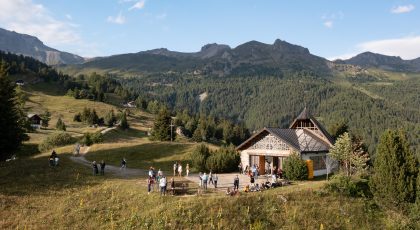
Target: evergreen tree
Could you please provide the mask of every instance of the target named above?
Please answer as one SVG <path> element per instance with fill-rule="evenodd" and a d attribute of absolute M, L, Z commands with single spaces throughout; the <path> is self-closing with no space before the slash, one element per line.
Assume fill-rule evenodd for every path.
<path fill-rule="evenodd" d="M 25 138 L 24 130 L 22 128 L 20 120 L 22 120 L 15 98 L 15 87 L 6 76 L 0 75 L 0 126 L 2 131 L 0 133 L 0 161 L 3 161 L 8 158 L 17 150 L 21 143 Z"/>
<path fill-rule="evenodd" d="M 47 128 L 49 126 L 49 122 L 51 119 L 51 113 L 48 111 L 47 111 L 42 114 L 41 115 L 41 126 L 45 128 Z"/>
<path fill-rule="evenodd" d="M 129 127 L 129 126 L 126 115 L 126 111 L 125 111 L 121 114 L 121 118 L 119 128 L 123 130 L 127 130 Z"/>
<path fill-rule="evenodd" d="M 116 121 L 116 118 L 113 110 L 110 110 L 105 116 L 104 121 L 105 125 L 109 127 L 112 127 Z"/>
<path fill-rule="evenodd" d="M 157 140 L 159 140 L 166 141 L 171 139 L 171 126 L 170 128 L 171 122 L 171 117 L 169 112 L 166 108 L 162 108 L 159 112 L 155 120 L 153 130 L 153 137 Z"/>
<path fill-rule="evenodd" d="M 370 187 L 375 198 L 383 205 L 393 208 L 408 202 L 415 202 L 416 179 L 418 172 L 417 165 L 417 161 L 413 153 L 409 148 L 409 145 L 404 133 L 401 131 L 387 130 L 382 136 L 379 144 L 377 148 L 376 157 L 374 163 L 374 171 L 370 181 Z"/>
<path fill-rule="evenodd" d="M 66 131 L 66 126 L 64 122 L 62 121 L 61 117 L 59 117 L 56 124 L 56 128 L 57 130 Z"/>

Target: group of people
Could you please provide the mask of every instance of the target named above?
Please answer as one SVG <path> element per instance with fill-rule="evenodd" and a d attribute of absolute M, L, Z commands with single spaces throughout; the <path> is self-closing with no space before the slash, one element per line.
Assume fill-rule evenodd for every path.
<path fill-rule="evenodd" d="M 199 191 L 200 193 L 201 189 L 207 190 L 208 186 L 208 184 L 211 184 L 215 187 L 213 188 L 217 188 L 218 179 L 218 175 L 215 173 L 213 174 L 211 170 L 209 173 L 210 174 L 200 172 L 199 175 Z"/>
<path fill-rule="evenodd" d="M 49 158 L 49 165 L 52 167 L 58 166 L 59 164 L 59 158 L 56 152 L 54 151 L 56 150 L 53 150 Z"/>
<path fill-rule="evenodd" d="M 250 176 L 252 175 L 256 180 L 260 174 L 260 169 L 258 165 L 253 164 L 250 168 L 247 164 L 245 168 L 243 166 L 241 162 L 238 166 L 239 172 L 242 174 Z M 277 168 L 276 166 L 271 167 L 271 166 L 267 161 L 265 164 L 265 174 L 268 175 L 276 175 L 276 177 L 281 178 L 283 177 L 283 172 L 281 168 Z"/>
<path fill-rule="evenodd" d="M 93 175 L 96 176 L 99 174 L 99 169 L 100 167 L 100 175 L 104 176 L 105 165 L 106 165 L 103 159 L 99 164 L 99 167 L 98 166 L 97 162 L 95 161 L 92 162 Z"/>
<path fill-rule="evenodd" d="M 164 176 L 160 168 L 157 173 L 157 175 L 154 167 L 150 167 L 148 173 L 147 186 L 148 194 L 149 194 L 154 191 L 155 184 L 158 184 L 161 196 L 166 196 L 167 192 L 167 180 L 166 176 Z M 175 182 L 173 176 L 170 181 L 170 191 L 174 196 L 175 192 Z"/>
<path fill-rule="evenodd" d="M 173 170 L 173 174 L 174 176 L 179 175 L 177 176 L 182 177 L 183 167 L 181 163 L 175 162 L 174 161 Z M 189 164 L 186 164 L 186 175 L 188 178 L 190 170 Z"/>

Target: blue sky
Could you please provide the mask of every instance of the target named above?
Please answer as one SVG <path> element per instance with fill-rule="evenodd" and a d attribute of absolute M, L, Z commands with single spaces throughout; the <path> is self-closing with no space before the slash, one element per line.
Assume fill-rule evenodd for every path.
<path fill-rule="evenodd" d="M 346 1 L 308 0 L 281 1 L 269 0 L 215 0 L 211 1 L 197 0 L 0 0 L 0 27 L 36 36 L 51 47 L 89 57 L 141 51 L 164 47 L 175 51 L 195 52 L 208 43 L 228 44 L 233 47 L 251 40 L 255 40 L 272 44 L 276 38 L 309 48 L 311 53 L 332 59 L 339 57 L 349 57 L 364 51 L 371 51 L 411 59 L 420 56 L 420 1 L 408 0 L 387 1 L 381 0 L 351 0 Z"/>

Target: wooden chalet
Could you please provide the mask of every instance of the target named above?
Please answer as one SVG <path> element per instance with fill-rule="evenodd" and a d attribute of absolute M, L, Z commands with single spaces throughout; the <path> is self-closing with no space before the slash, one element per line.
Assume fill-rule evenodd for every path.
<path fill-rule="evenodd" d="M 39 128 L 40 128 L 42 119 L 39 115 L 35 114 L 28 114 L 27 116 L 29 121 L 30 121 L 32 127 L 36 129 Z"/>
<path fill-rule="evenodd" d="M 306 108 L 305 108 L 292 123 L 288 129 L 274 128 L 264 128 L 237 147 L 241 154 L 241 162 L 244 167 L 255 165 L 259 167 L 259 173 L 263 175 L 267 164 L 271 167 L 283 168 L 283 162 L 288 156 L 294 152 L 300 155 L 303 160 L 312 160 L 313 170 L 313 175 L 317 176 L 326 174 L 326 165 L 325 163 L 326 155 L 333 144 L 334 140 L 321 124 L 312 116 Z"/>

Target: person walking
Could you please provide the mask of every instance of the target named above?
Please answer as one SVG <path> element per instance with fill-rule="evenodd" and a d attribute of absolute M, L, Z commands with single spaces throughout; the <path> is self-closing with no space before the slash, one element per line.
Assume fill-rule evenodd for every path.
<path fill-rule="evenodd" d="M 100 175 L 104 176 L 104 172 L 105 166 L 106 165 L 103 159 L 100 164 Z"/>
<path fill-rule="evenodd" d="M 123 158 L 121 162 L 121 170 L 124 170 L 124 172 L 127 166 L 127 163 L 125 158 Z"/>
<path fill-rule="evenodd" d="M 213 175 L 214 188 L 217 188 L 218 177 L 216 173 Z"/>
<path fill-rule="evenodd" d="M 239 178 L 237 174 L 236 177 L 234 179 L 234 190 L 237 191 L 239 190 Z"/>
<path fill-rule="evenodd" d="M 166 188 L 167 184 L 166 177 L 162 176 L 164 177 L 160 178 L 159 184 L 161 192 L 160 195 L 166 196 Z"/>
<path fill-rule="evenodd" d="M 188 178 L 190 169 L 189 167 L 189 164 L 187 164 L 186 167 L 186 175 Z"/>
<path fill-rule="evenodd" d="M 179 163 L 178 168 L 178 176 L 181 177 L 182 177 L 182 172 L 183 168 L 182 170 L 182 165 L 183 164 Z"/>

